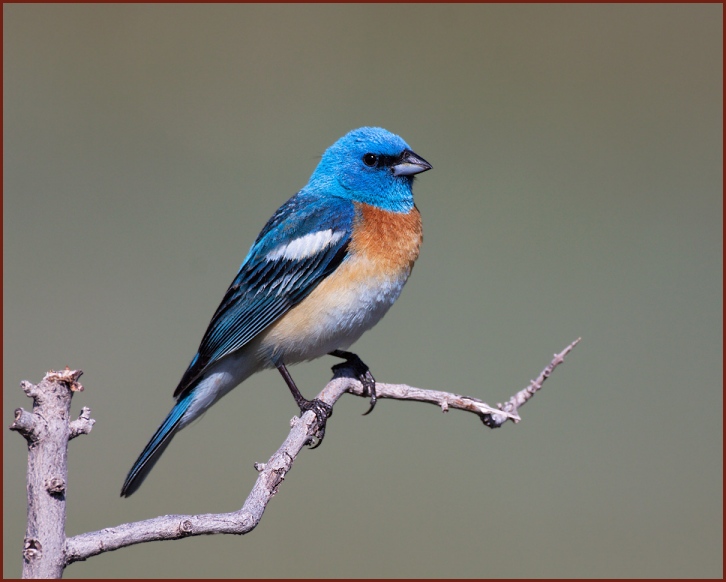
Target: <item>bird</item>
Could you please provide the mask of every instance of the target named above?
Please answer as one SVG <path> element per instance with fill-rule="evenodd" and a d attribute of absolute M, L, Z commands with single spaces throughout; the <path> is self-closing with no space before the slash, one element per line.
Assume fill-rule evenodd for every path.
<path fill-rule="evenodd" d="M 258 371 L 275 368 L 280 372 L 302 414 L 313 409 L 319 424 L 316 447 L 322 442 L 327 418 L 332 414 L 332 407 L 318 399 L 306 400 L 294 382 L 286 366 L 330 355 L 346 360 L 332 367 L 351 366 L 361 380 L 370 399 L 369 413 L 376 404 L 375 379 L 359 357 L 346 349 L 377 323 L 399 296 L 418 256 L 423 237 L 421 217 L 412 195 L 414 176 L 433 168 L 424 158 L 416 154 L 402 138 L 380 127 L 363 127 L 350 131 L 325 150 L 308 183 L 275 212 L 259 233 L 215 312 L 197 350 L 174 392 L 175 404 L 131 468 L 121 489 L 121 497 L 128 497 L 137 490 L 178 431 L 186 427 L 231 390 Z"/>

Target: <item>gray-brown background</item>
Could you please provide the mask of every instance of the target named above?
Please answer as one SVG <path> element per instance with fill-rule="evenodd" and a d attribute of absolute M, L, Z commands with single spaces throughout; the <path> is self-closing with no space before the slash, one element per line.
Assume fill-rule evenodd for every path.
<path fill-rule="evenodd" d="M 266 460 L 286 435 L 295 406 L 277 373 L 258 374 L 178 436 L 141 490 L 127 501 L 117 496 L 126 471 L 172 404 L 172 391 L 197 346 L 206 325 L 259 229 L 278 206 L 305 183 L 323 150 L 348 129 L 378 124 L 399 134 L 435 167 L 416 181 L 415 196 L 424 218 L 425 242 L 411 280 L 393 311 L 355 346 L 378 379 L 470 394 L 495 404 L 523 386 L 566 344 L 580 335 L 584 341 L 526 408 L 522 424 L 490 432 L 472 415 L 416 404 L 384 401 L 366 418 L 366 402 L 349 396 L 338 403 L 322 448 L 302 454 L 253 534 L 144 545 L 97 557 L 68 569 L 68 576 L 322 577 L 329 576 L 546 577 L 722 576 L 722 7 L 718 5 L 324 5 L 4 5 L 4 424 L 9 426 L 14 407 L 30 405 L 17 386 L 21 379 L 39 381 L 46 370 L 67 365 L 86 371 L 74 407 L 90 406 L 97 423 L 92 434 L 71 443 L 68 534 L 169 513 L 218 512 L 238 509 L 256 477 L 252 463 Z M 4 442 L 4 575 L 18 576 L 24 525 L 24 443 L 6 430 Z M 292 369 L 309 398 L 328 380 L 332 357 Z"/>

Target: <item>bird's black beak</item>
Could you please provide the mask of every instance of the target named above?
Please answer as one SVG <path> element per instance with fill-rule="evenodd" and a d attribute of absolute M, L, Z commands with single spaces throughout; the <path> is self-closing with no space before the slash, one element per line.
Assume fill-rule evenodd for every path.
<path fill-rule="evenodd" d="M 396 176 L 408 176 L 417 174 L 432 169 L 432 166 L 426 160 L 409 150 L 404 150 L 399 158 L 392 167 L 393 174 Z"/>

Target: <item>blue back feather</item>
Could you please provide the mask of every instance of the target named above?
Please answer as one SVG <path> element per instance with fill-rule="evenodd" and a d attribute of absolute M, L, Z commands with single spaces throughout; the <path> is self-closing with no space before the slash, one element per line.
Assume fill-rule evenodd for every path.
<path fill-rule="evenodd" d="M 211 320 L 197 353 L 181 380 L 174 395 L 180 397 L 193 389 L 207 367 L 227 355 L 243 347 L 259 333 L 302 300 L 346 258 L 355 212 L 353 204 L 347 200 L 299 193 L 282 206 L 269 221 L 257 239 Z M 298 260 L 284 258 L 269 260 L 265 258 L 268 253 L 280 245 L 305 235 L 329 229 L 341 235 L 337 241 L 317 254 Z"/>

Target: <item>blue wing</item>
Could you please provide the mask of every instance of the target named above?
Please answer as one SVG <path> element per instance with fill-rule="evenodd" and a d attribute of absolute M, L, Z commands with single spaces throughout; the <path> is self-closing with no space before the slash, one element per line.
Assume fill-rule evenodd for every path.
<path fill-rule="evenodd" d="M 286 202 L 270 219 L 257 238 L 211 320 L 197 352 L 174 392 L 174 397 L 182 398 L 192 390 L 206 369 L 220 359 L 243 347 L 258 334 L 305 298 L 316 286 L 345 260 L 355 215 L 353 203 L 344 199 L 313 196 L 302 191 Z M 301 258 L 291 258 L 292 253 L 275 252 L 292 242 L 317 233 L 324 233 L 330 242 L 312 254 L 298 253 Z"/>

